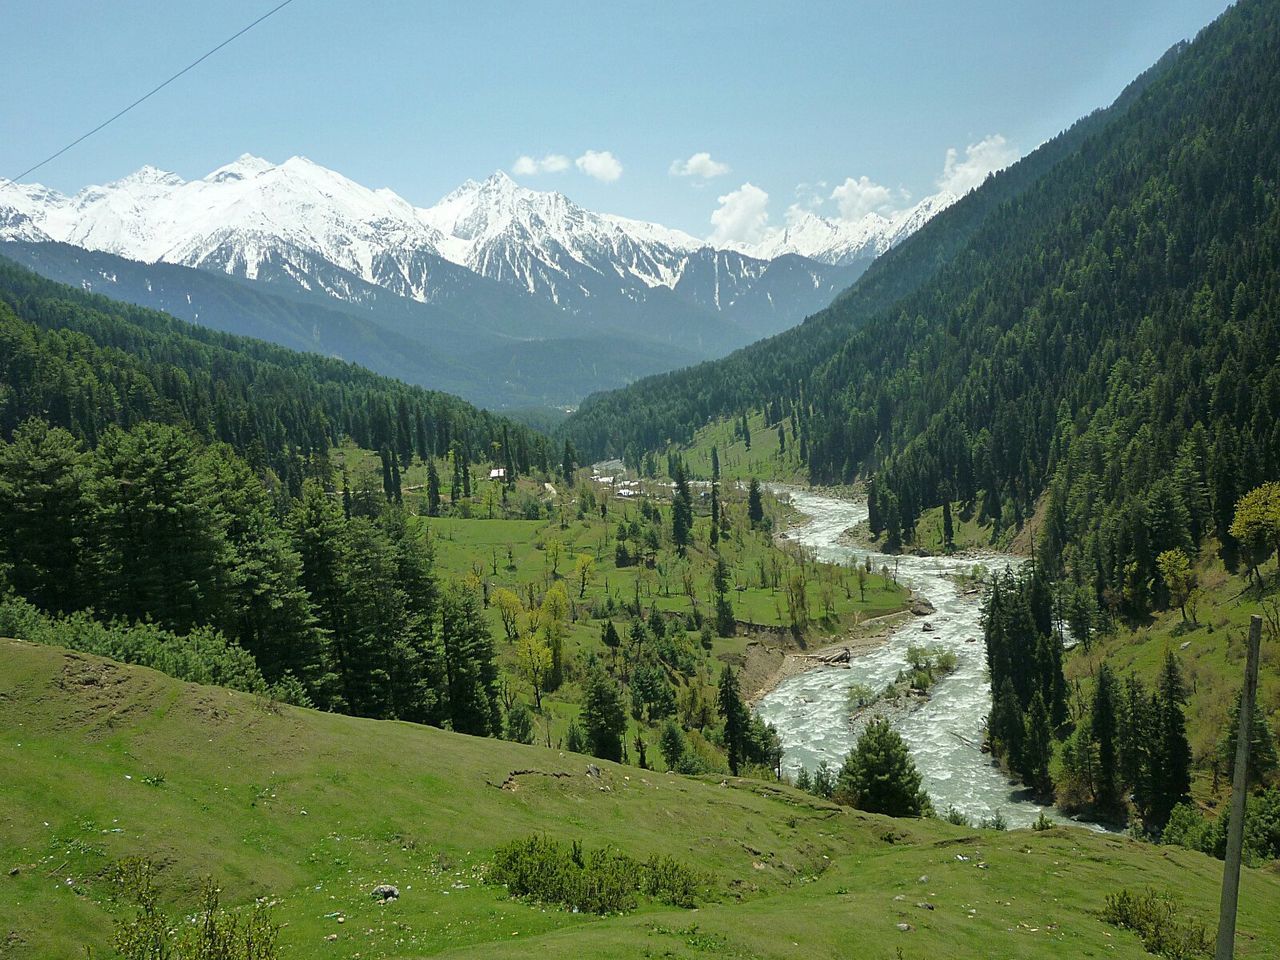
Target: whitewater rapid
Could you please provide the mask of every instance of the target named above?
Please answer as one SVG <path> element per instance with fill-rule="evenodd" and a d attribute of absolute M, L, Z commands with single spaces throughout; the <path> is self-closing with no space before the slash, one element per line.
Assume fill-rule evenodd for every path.
<path fill-rule="evenodd" d="M 812 772 L 824 759 L 837 771 L 861 730 L 849 722 L 847 691 L 858 682 L 881 692 L 905 666 L 907 649 L 911 644 L 950 650 L 957 656 L 957 670 L 935 683 L 929 700 L 913 710 L 888 712 L 892 723 L 907 742 L 928 793 L 940 815 L 953 806 L 976 822 L 1000 813 L 1011 827 L 1028 826 L 1043 812 L 1053 817 L 1053 812 L 1032 802 L 1027 790 L 1001 772 L 979 748 L 990 702 L 979 596 L 964 596 L 953 575 L 971 571 L 975 561 L 941 557 L 890 556 L 869 552 L 877 571 L 884 565 L 897 570 L 897 579 L 936 607 L 936 613 L 898 629 L 878 649 L 857 656 L 849 667 L 819 667 L 786 679 L 756 704 L 758 714 L 777 728 L 784 746 L 784 770 L 794 775 L 803 765 Z M 779 489 L 808 521 L 788 533 L 790 539 L 814 550 L 819 559 L 840 563 L 863 562 L 868 552 L 839 542 L 845 530 L 867 519 L 866 500 L 845 500 L 797 489 Z M 990 556 L 980 561 L 991 570 L 1020 562 L 1014 557 Z M 932 632 L 923 631 L 924 620 L 932 625 Z"/>

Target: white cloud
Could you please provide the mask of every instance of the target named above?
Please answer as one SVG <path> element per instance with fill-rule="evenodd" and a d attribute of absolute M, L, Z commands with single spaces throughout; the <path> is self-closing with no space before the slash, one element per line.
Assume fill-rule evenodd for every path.
<path fill-rule="evenodd" d="M 943 173 L 936 183 L 940 189 L 961 196 L 983 183 L 987 176 L 1008 166 L 1020 157 L 1017 150 L 1000 134 L 994 134 L 966 147 L 962 160 L 956 148 L 949 148 L 946 153 Z"/>
<path fill-rule="evenodd" d="M 768 193 L 748 182 L 737 189 L 717 198 L 719 206 L 711 215 L 713 230 L 710 240 L 714 245 L 721 246 L 734 243 L 756 243 L 764 237 L 768 222 Z"/>
<path fill-rule="evenodd" d="M 528 155 L 519 156 L 512 166 L 512 172 L 517 175 L 529 176 L 545 173 L 557 173 L 568 169 L 570 162 L 568 157 L 558 154 L 548 154 L 539 159 Z"/>
<path fill-rule="evenodd" d="M 587 150 L 574 161 L 578 169 L 590 177 L 603 182 L 612 182 L 618 180 L 622 174 L 623 167 L 620 161 L 609 151 Z"/>
<path fill-rule="evenodd" d="M 849 177 L 831 192 L 830 199 L 835 201 L 841 218 L 847 221 L 858 221 L 871 212 L 885 213 L 893 208 L 893 194 L 889 187 L 871 181 L 866 175 L 858 178 Z"/>
<path fill-rule="evenodd" d="M 705 180 L 729 173 L 731 169 L 728 164 L 714 160 L 708 152 L 699 152 L 694 154 L 686 160 L 677 160 L 672 162 L 669 172 L 672 176 L 693 177 Z"/>

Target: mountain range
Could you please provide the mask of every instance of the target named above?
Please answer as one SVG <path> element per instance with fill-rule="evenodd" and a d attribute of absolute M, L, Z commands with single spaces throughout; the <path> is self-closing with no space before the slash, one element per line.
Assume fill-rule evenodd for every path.
<path fill-rule="evenodd" d="M 679 230 L 587 210 L 560 193 L 530 190 L 500 171 L 481 181 L 469 180 L 432 206 L 419 209 L 389 189 L 370 189 L 300 156 L 276 165 L 248 154 L 193 181 L 148 165 L 120 180 L 67 196 L 36 184 L 0 184 L 0 252 L 52 278 L 163 310 L 194 321 L 352 360 L 413 382 L 449 390 L 487 406 L 573 405 L 591 391 L 622 385 L 642 375 L 706 360 L 794 325 L 852 284 L 871 262 L 957 198 L 941 193 L 894 217 L 871 213 L 853 223 L 807 214 L 754 245 L 720 249 Z"/>

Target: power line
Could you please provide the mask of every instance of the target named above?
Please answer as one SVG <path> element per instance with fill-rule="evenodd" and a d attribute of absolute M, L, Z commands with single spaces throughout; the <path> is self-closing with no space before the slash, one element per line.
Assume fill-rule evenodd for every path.
<path fill-rule="evenodd" d="M 223 41 L 100 124 L 10 180 L 15 183 L 57 158 L 126 114 L 207 59 L 294 1 L 283 0 L 280 3 Z"/>

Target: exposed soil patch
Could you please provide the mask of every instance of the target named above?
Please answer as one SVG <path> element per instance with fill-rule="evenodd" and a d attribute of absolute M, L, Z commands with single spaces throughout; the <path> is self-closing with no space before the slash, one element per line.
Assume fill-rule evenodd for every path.
<path fill-rule="evenodd" d="M 72 710 L 61 717 L 58 724 L 60 728 L 80 727 L 92 731 L 109 730 L 127 722 L 129 718 L 145 709 L 138 696 L 138 691 L 129 674 L 118 665 L 108 661 L 69 652 L 65 655 L 62 669 L 53 684 L 58 690 L 71 695 Z"/>
<path fill-rule="evenodd" d="M 564 779 L 571 778 L 572 774 L 562 771 L 545 771 L 534 769 L 513 770 L 501 784 L 493 784 L 492 781 L 488 781 L 491 785 L 503 790 L 512 791 L 519 789 L 519 778 L 531 776 L 538 776 L 556 779 Z"/>
<path fill-rule="evenodd" d="M 821 665 L 824 660 L 848 650 L 852 658 L 881 646 L 895 630 L 913 617 L 909 611 L 900 611 L 868 620 L 852 628 L 844 635 L 817 649 L 803 649 L 788 635 L 775 641 L 757 640 L 748 644 L 741 664 L 740 683 L 747 704 L 753 704 L 787 678 Z"/>

